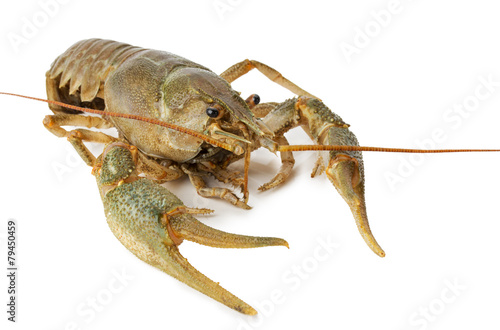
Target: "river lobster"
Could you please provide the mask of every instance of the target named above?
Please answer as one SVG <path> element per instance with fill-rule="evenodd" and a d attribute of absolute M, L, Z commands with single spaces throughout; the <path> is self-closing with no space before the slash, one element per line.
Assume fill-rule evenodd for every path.
<path fill-rule="evenodd" d="M 45 117 L 43 125 L 57 137 L 66 137 L 96 176 L 109 227 L 121 243 L 139 258 L 229 307 L 246 314 L 257 314 L 256 310 L 199 272 L 179 253 L 178 246 L 185 239 L 209 246 L 225 248 L 248 248 L 268 246 L 288 246 L 287 242 L 281 238 L 247 236 L 226 233 L 207 226 L 195 219 L 191 214 L 208 213 L 212 210 L 190 208 L 161 184 L 187 175 L 199 195 L 221 199 L 248 210 L 248 169 L 251 152 L 262 147 L 280 153 L 282 165 L 277 174 L 258 190 L 266 190 L 284 183 L 292 171 L 294 163 L 292 151 L 317 150 L 321 153 L 311 176 L 324 172 L 351 209 L 359 231 L 369 248 L 381 258 L 385 253 L 372 235 L 367 218 L 364 193 L 364 171 L 361 151 L 446 152 L 451 150 L 420 150 L 360 147 L 348 125 L 319 99 L 291 82 L 274 69 L 255 60 L 243 60 L 218 75 L 203 66 L 168 52 L 145 49 L 110 40 L 90 39 L 77 42 L 55 60 L 45 76 L 49 106 L 54 113 Z M 229 84 L 254 68 L 298 96 L 280 103 L 262 103 L 255 93 L 244 100 Z M 316 144 L 309 146 L 290 146 L 283 134 L 298 126 L 302 127 Z M 244 196 L 240 198 L 228 188 L 208 186 L 204 179 L 208 176 L 241 189 Z M 103 154 L 96 157 L 86 148 L 84 141 L 106 144 Z M 62 126 L 77 126 L 97 129 L 116 128 L 119 137 L 114 137 L 99 131 L 79 128 L 68 131 Z M 228 166 L 243 158 L 245 166 L 243 175 Z M 89 111 L 99 116 L 84 115 Z"/>

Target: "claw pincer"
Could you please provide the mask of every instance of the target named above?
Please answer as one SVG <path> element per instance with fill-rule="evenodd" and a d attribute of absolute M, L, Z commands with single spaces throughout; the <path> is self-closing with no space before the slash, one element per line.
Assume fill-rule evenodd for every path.
<path fill-rule="evenodd" d="M 290 129 L 297 126 L 301 126 L 314 142 L 320 145 L 343 146 L 359 146 L 356 136 L 349 130 L 349 125 L 343 122 L 342 118 L 333 112 L 322 102 L 317 98 L 305 96 L 290 99 L 280 104 L 263 118 L 263 122 L 273 131 L 276 136 L 281 136 Z M 318 169 L 324 170 L 328 178 L 349 206 L 354 217 L 359 231 L 364 240 L 371 250 L 379 256 L 384 257 L 385 253 L 375 239 L 370 229 L 366 212 L 364 184 L 364 171 L 362 155 L 360 151 L 321 151 L 319 160 L 312 176 L 318 173 Z"/>
<path fill-rule="evenodd" d="M 385 253 L 375 239 L 370 229 L 366 212 L 364 178 L 364 169 L 362 155 L 360 151 L 323 151 L 320 160 L 322 166 L 325 170 L 326 175 L 349 206 L 354 217 L 358 229 L 364 240 L 371 250 L 379 256 L 384 257 Z M 306 118 L 306 130 L 315 141 L 321 145 L 359 145 L 356 136 L 348 129 L 349 125 L 343 122 L 343 120 L 329 109 L 318 99 L 306 97 L 302 97 L 298 99 L 297 105 L 303 117 Z"/>
<path fill-rule="evenodd" d="M 194 218 L 190 213 L 206 213 L 206 211 L 187 208 L 182 201 L 164 187 L 151 180 L 137 176 L 134 155 L 135 148 L 121 143 L 113 143 L 107 147 L 94 169 L 103 202 L 108 225 L 113 233 L 123 245 L 140 259 L 229 307 L 246 314 L 257 314 L 253 308 L 195 269 L 179 252 L 178 245 L 185 239 L 213 247 L 230 248 L 247 248 L 267 246 L 288 245 L 284 239 L 268 237 L 256 237 L 232 234 L 220 231 L 205 225 Z"/>

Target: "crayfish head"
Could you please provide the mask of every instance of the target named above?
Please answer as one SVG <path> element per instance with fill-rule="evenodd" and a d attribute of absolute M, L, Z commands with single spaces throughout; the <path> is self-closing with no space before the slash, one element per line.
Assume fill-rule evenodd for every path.
<path fill-rule="evenodd" d="M 381 257 L 385 257 L 385 253 L 375 239 L 370 229 L 367 217 L 364 186 L 363 163 L 354 157 L 343 154 L 338 154 L 330 160 L 326 170 L 326 175 L 349 206 L 354 217 L 359 231 L 365 241 L 372 251 Z"/>
<path fill-rule="evenodd" d="M 178 69 L 171 73 L 164 84 L 165 107 L 169 113 L 168 117 L 175 120 L 175 122 L 203 133 L 209 137 L 232 146 L 235 154 L 240 155 L 246 147 L 262 137 L 273 135 L 261 120 L 255 117 L 246 101 L 240 97 L 239 93 L 232 89 L 229 83 L 214 73 L 205 69 L 188 67 Z"/>

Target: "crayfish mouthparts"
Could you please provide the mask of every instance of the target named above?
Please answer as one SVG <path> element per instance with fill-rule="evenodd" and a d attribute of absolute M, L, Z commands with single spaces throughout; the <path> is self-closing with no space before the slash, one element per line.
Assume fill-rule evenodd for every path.
<path fill-rule="evenodd" d="M 269 246 L 288 246 L 287 242 L 281 238 L 247 236 L 224 232 L 205 225 L 192 216 L 192 214 L 207 213 L 211 210 L 188 208 L 173 194 L 166 188 L 149 179 L 143 178 L 127 181 L 127 174 L 135 175 L 135 160 L 130 150 L 119 143 L 108 145 L 98 170 L 94 171 L 100 191 L 106 186 L 111 186 L 105 193 L 101 193 L 108 225 L 115 236 L 125 247 L 140 259 L 210 297 L 241 313 L 252 315 L 258 313 L 252 307 L 204 275 L 191 265 L 179 252 L 178 246 L 184 239 L 212 247 L 227 248 L 251 248 Z"/>

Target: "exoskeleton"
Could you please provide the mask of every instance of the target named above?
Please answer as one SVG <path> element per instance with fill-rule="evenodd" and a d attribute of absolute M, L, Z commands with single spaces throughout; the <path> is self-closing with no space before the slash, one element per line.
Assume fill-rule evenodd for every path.
<path fill-rule="evenodd" d="M 247 314 L 257 314 L 253 308 L 196 270 L 179 252 L 178 245 L 185 239 L 208 246 L 224 248 L 249 248 L 267 246 L 289 245 L 284 239 L 265 237 L 255 237 L 226 233 L 207 226 L 195 219 L 191 214 L 210 212 L 210 210 L 188 208 L 170 191 L 152 180 L 138 176 L 136 169 L 137 157 L 137 149 L 120 142 L 114 142 L 107 146 L 95 165 L 94 170 L 103 203 L 108 224 L 116 238 L 139 258 L 216 300 L 240 312 Z"/>
<path fill-rule="evenodd" d="M 253 314 L 254 310 L 201 274 L 186 262 L 178 252 L 177 245 L 185 238 L 204 244 L 225 247 L 251 247 L 273 245 L 287 245 L 285 241 L 274 238 L 252 238 L 218 232 L 199 223 L 189 213 L 194 210 L 185 207 L 179 199 L 159 184 L 187 175 L 199 194 L 205 197 L 218 197 L 242 208 L 247 208 L 246 169 L 243 175 L 233 171 L 227 166 L 244 157 L 247 170 L 251 152 L 263 146 L 273 152 L 288 143 L 284 136 L 287 131 L 298 126 L 302 127 L 316 144 L 323 145 L 358 146 L 358 141 L 345 122 L 320 100 L 289 81 L 275 70 L 257 61 L 244 60 L 218 75 L 203 66 L 168 52 L 144 49 L 109 40 L 91 39 L 77 42 L 55 60 L 47 74 L 47 95 L 50 100 L 116 113 L 152 118 L 179 128 L 173 129 L 146 122 L 109 116 L 88 116 L 52 103 L 50 107 L 54 114 L 44 118 L 44 126 L 58 137 L 67 137 L 88 165 L 93 166 L 104 203 L 108 222 L 113 232 L 125 246 L 141 259 L 159 268 L 196 289 L 241 312 Z M 324 172 L 350 207 L 362 237 L 371 249 L 382 258 L 385 254 L 371 234 L 367 219 L 364 194 L 364 172 L 361 151 L 322 151 L 312 175 Z M 254 67 L 269 78 L 299 96 L 280 103 L 260 103 L 257 94 L 245 100 L 229 85 Z M 291 151 L 281 151 L 282 166 L 274 179 L 258 188 L 263 191 L 282 184 L 292 171 L 294 159 Z M 229 188 L 209 187 L 203 179 L 209 175 L 243 190 L 243 199 L 238 198 Z M 88 151 L 83 141 L 111 144 L 98 160 Z M 68 132 L 62 126 L 84 126 L 90 128 L 117 128 L 118 138 L 96 131 L 79 128 Z M 185 133 L 181 128 L 199 134 L 194 136 Z M 147 178 L 138 178 L 139 173 Z"/>

